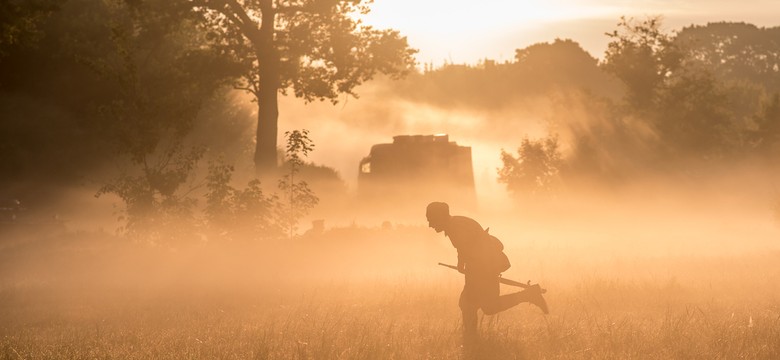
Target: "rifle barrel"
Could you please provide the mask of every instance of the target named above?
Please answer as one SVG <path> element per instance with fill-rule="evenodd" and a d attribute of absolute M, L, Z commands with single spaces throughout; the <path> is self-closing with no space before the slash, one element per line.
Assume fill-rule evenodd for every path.
<path fill-rule="evenodd" d="M 439 265 L 450 268 L 456 270 L 457 270 L 457 267 L 453 265 L 443 263 L 439 262 L 438 265 Z"/>
<path fill-rule="evenodd" d="M 526 289 L 539 285 L 532 285 L 508 279 L 501 277 L 499 277 L 499 281 L 500 283 L 512 286 L 520 287 Z M 452 265 L 439 262 L 438 265 L 446 267 L 451 269 L 458 270 L 457 266 Z M 546 289 L 541 289 L 541 293 L 546 293 Z"/>

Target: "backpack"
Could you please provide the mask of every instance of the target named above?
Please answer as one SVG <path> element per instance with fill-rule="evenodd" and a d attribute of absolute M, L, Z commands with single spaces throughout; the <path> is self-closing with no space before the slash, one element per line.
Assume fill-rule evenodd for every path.
<path fill-rule="evenodd" d="M 490 234 L 489 234 L 489 228 L 485 230 L 486 236 L 487 234 L 486 240 L 491 244 L 487 247 L 493 249 L 493 251 L 489 251 L 486 255 L 484 260 L 489 269 L 499 274 L 509 269 L 511 266 L 510 262 L 507 256 L 503 251 L 504 247 L 501 241 L 496 237 Z"/>

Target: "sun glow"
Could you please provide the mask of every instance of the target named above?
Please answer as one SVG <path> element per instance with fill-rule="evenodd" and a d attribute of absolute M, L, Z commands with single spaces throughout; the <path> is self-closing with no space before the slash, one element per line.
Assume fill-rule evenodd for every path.
<path fill-rule="evenodd" d="M 397 27 L 416 32 L 439 34 L 452 34 L 491 31 L 503 28 L 532 27 L 552 22 L 606 15 L 618 12 L 616 7 L 586 5 L 582 2 L 557 0 L 553 1 L 486 0 L 481 2 L 436 0 L 424 1 L 400 0 L 379 0 L 374 3 L 371 13 L 365 18 L 368 24 L 386 27 Z"/>
<path fill-rule="evenodd" d="M 749 0 L 738 3 L 731 0 L 711 0 L 703 7 L 703 2 L 695 0 L 676 1 L 668 0 L 490 0 L 477 1 L 437 0 L 375 0 L 371 7 L 371 12 L 363 18 L 364 23 L 379 28 L 390 28 L 398 30 L 409 39 L 410 45 L 420 51 L 416 58 L 422 63 L 440 65 L 444 62 L 474 64 L 485 58 L 501 61 L 513 60 L 514 50 L 542 42 L 550 42 L 557 38 L 567 38 L 576 41 L 594 56 L 601 57 L 609 39 L 603 34 L 613 29 L 621 16 L 640 18 L 657 15 L 662 16 L 667 29 L 678 29 L 693 23 L 702 24 L 714 21 L 746 21 L 759 26 L 776 26 L 777 15 L 780 11 L 780 2 L 773 0 Z"/>
<path fill-rule="evenodd" d="M 424 1 L 402 0 L 377 0 L 372 6 L 372 11 L 364 19 L 365 24 L 381 28 L 393 28 L 408 36 L 412 46 L 421 50 L 418 60 L 438 62 L 442 60 L 457 62 L 472 62 L 477 54 L 487 56 L 496 52 L 484 50 L 496 47 L 497 43 L 506 43 L 506 36 L 511 36 L 523 42 L 524 34 L 528 34 L 555 23 L 592 18 L 615 18 L 621 11 L 618 7 L 605 5 L 596 6 L 578 0 L 531 1 L 509 0 L 461 1 L 433 0 Z M 511 58 L 516 47 L 506 47 L 505 60 Z"/>

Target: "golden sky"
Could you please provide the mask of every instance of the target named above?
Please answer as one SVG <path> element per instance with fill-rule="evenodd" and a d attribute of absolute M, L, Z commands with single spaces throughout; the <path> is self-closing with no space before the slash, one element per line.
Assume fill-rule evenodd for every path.
<path fill-rule="evenodd" d="M 419 62 L 432 62 L 438 65 L 446 61 L 457 63 L 474 63 L 485 57 L 500 60 L 512 60 L 515 49 L 525 47 L 538 42 L 548 42 L 557 38 L 568 38 L 578 42 L 595 57 L 602 57 L 608 40 L 604 33 L 614 29 L 620 16 L 643 18 L 648 15 L 662 15 L 666 31 L 676 30 L 688 25 L 719 21 L 742 21 L 761 26 L 780 26 L 780 0 L 552 0 L 488 0 L 472 1 L 450 0 L 375 0 L 371 12 L 365 20 L 369 24 L 382 28 L 395 28 L 408 37 L 411 45 L 420 50 L 418 57 Z"/>

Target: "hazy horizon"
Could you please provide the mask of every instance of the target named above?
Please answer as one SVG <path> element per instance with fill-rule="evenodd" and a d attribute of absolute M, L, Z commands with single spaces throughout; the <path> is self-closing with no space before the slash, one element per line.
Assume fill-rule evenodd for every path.
<path fill-rule="evenodd" d="M 709 1 L 687 0 L 683 1 L 659 0 L 628 1 L 624 0 L 567 0 L 541 1 L 487 0 L 483 2 L 434 0 L 425 1 L 403 0 L 376 0 L 365 18 L 366 24 L 382 28 L 392 28 L 400 31 L 402 35 L 407 36 L 412 47 L 419 49 L 417 58 L 420 63 L 432 63 L 437 67 L 446 62 L 474 64 L 485 58 L 501 61 L 513 61 L 515 50 L 537 43 L 553 41 L 557 38 L 575 40 L 594 57 L 602 59 L 609 40 L 605 33 L 613 30 L 621 16 L 643 19 L 647 16 L 662 16 L 666 30 L 677 30 L 689 25 L 705 25 L 710 22 L 746 22 L 761 27 L 771 27 L 780 25 L 780 2 L 768 0 L 755 0 L 736 2 L 725 0 Z"/>
<path fill-rule="evenodd" d="M 547 1 L 275 0 L 234 1 L 152 0 L 134 1 L 49 0 L 0 2 L 0 359 L 54 358 L 157 359 L 780 359 L 780 161 L 780 26 L 780 20 L 780 1 L 560 0 Z M 360 27 L 352 9 L 369 6 L 374 32 Z M 716 21 L 747 22 L 710 25 L 682 30 L 683 26 Z M 622 15 L 637 20 L 617 24 Z"/>

